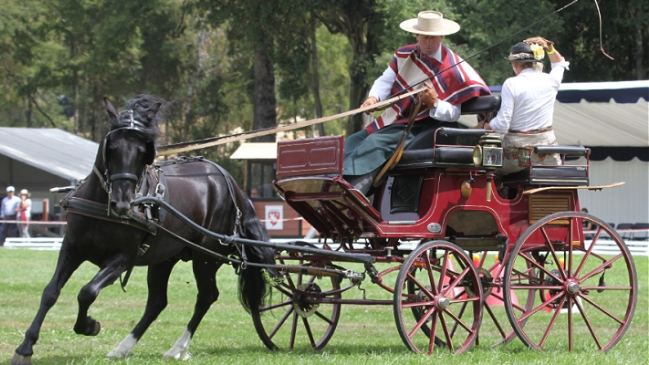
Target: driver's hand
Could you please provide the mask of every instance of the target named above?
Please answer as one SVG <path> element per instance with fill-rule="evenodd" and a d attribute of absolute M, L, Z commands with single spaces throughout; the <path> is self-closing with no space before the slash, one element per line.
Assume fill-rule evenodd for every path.
<path fill-rule="evenodd" d="M 378 99 L 374 96 L 371 96 L 366 99 L 366 100 L 361 106 L 361 108 L 372 105 L 378 103 Z M 365 111 L 365 114 L 369 114 L 375 111 L 375 109 L 373 109 Z"/>
<path fill-rule="evenodd" d="M 423 107 L 426 108 L 433 108 L 438 98 L 436 93 L 434 89 L 430 84 L 426 83 L 425 85 L 424 83 L 425 89 L 417 95 L 419 95 L 419 97 L 420 101 L 424 104 Z"/>

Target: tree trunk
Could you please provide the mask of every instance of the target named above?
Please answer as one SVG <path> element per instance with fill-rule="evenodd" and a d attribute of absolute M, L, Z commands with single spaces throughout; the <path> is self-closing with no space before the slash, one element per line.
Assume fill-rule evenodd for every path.
<path fill-rule="evenodd" d="M 319 118 L 323 117 L 323 110 L 319 90 L 319 60 L 317 51 L 316 34 L 316 22 L 313 13 L 310 18 L 310 23 L 312 51 L 312 69 L 311 86 L 314 99 L 315 109 L 315 117 Z M 325 135 L 323 123 L 320 123 L 314 126 L 317 130 L 320 137 Z"/>
<path fill-rule="evenodd" d="M 276 127 L 276 108 L 274 68 L 268 53 L 273 42 L 268 39 L 257 44 L 255 49 L 254 70 L 255 83 L 254 90 L 254 112 L 253 129 L 269 128 Z M 275 142 L 275 134 L 270 135 L 262 136 L 253 139 L 257 142 Z"/>

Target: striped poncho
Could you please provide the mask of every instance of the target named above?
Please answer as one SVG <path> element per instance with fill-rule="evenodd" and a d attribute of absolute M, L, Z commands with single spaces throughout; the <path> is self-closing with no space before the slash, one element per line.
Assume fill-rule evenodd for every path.
<path fill-rule="evenodd" d="M 421 54 L 416 44 L 405 46 L 397 50 L 390 64 L 390 68 L 395 72 L 397 76 L 391 91 L 391 95 L 401 92 L 445 70 L 440 74 L 432 78 L 431 81 L 439 99 L 457 105 L 477 96 L 490 94 L 488 87 L 474 69 L 448 48 L 442 45 L 441 54 L 443 63 Z M 391 124 L 407 123 L 410 112 L 415 100 L 412 96 L 392 105 L 387 109 L 376 119 L 366 127 L 368 135 Z M 420 120 L 429 116 L 429 109 L 425 109 L 417 115 L 416 120 Z M 422 82 L 417 88 L 424 87 Z"/>

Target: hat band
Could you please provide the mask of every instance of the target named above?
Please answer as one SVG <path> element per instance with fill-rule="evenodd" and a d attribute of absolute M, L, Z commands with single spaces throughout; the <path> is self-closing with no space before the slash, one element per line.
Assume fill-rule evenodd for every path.
<path fill-rule="evenodd" d="M 534 59 L 534 54 L 520 53 L 518 54 L 510 54 L 508 58 L 511 60 L 530 59 Z"/>

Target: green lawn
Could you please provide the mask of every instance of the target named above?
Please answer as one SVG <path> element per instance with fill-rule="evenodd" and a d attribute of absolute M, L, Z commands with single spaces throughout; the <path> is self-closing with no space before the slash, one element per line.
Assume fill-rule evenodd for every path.
<path fill-rule="evenodd" d="M 456 356 L 443 352 L 430 356 L 415 355 L 406 349 L 397 332 L 391 306 L 343 306 L 338 327 L 333 337 L 324 350 L 316 351 L 301 347 L 291 352 L 272 352 L 266 349 L 256 334 L 251 318 L 241 307 L 237 300 L 235 275 L 231 267 L 223 267 L 217 277 L 221 295 L 199 327 L 190 348 L 193 358 L 188 362 L 194 364 L 390 364 L 426 364 L 442 361 L 446 364 L 480 363 L 485 364 L 630 364 L 647 363 L 649 358 L 648 257 L 635 257 L 635 263 L 638 274 L 639 292 L 636 310 L 632 325 L 617 346 L 607 353 L 599 353 L 590 348 L 581 348 L 571 353 L 564 347 L 551 348 L 545 354 L 528 349 L 517 338 L 508 345 L 493 348 L 486 346 L 496 338 L 486 334 L 495 332 L 488 320 L 484 321 L 480 346 L 474 346 L 470 351 Z M 104 289 L 89 313 L 102 323 L 102 331 L 96 338 L 75 335 L 72 329 L 76 316 L 76 293 L 96 274 L 96 267 L 85 263 L 73 276 L 45 320 L 33 359 L 34 364 L 107 364 L 105 357 L 130 331 L 142 314 L 147 294 L 145 284 L 146 268 L 135 268 L 125 294 L 117 284 Z M 0 363 L 8 363 L 37 310 L 41 292 L 53 273 L 58 252 L 0 249 Z M 173 273 L 170 284 L 169 305 L 137 345 L 131 357 L 121 362 L 129 364 L 147 364 L 170 363 L 162 360 L 162 354 L 170 348 L 182 333 L 192 313 L 196 292 L 190 263 L 180 263 Z M 369 298 L 388 298 L 392 297 L 366 280 L 363 284 Z M 361 292 L 354 289 L 343 298 L 361 298 Z"/>

